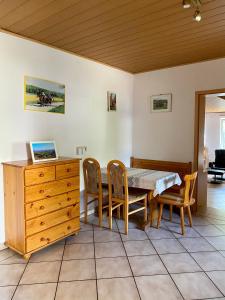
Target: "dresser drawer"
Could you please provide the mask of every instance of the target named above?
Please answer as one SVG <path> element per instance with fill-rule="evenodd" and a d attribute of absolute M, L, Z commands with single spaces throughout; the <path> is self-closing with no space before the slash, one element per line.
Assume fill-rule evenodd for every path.
<path fill-rule="evenodd" d="M 37 168 L 33 169 L 25 170 L 25 185 L 28 186 L 46 182 L 50 181 L 55 180 L 55 166 L 49 166 L 51 167 L 47 167 Z"/>
<path fill-rule="evenodd" d="M 56 167 L 56 179 L 60 179 L 67 178 L 74 176 L 78 176 L 79 174 L 79 163 L 68 163 L 70 164 L 66 164 L 58 165 Z"/>
<path fill-rule="evenodd" d="M 67 221 L 76 217 L 79 217 L 80 210 L 80 206 L 78 202 L 72 206 L 67 207 L 51 213 L 44 215 L 28 221 L 26 221 L 26 236 L 29 236 L 35 233 L 37 233 L 41 231 L 51 227 Z"/>
<path fill-rule="evenodd" d="M 78 177 L 74 177 L 51 182 L 27 187 L 25 187 L 25 202 L 29 203 L 33 201 L 51 197 L 57 195 L 61 194 L 78 189 L 79 189 L 79 177 L 77 176 Z"/>
<path fill-rule="evenodd" d="M 79 189 L 74 191 L 70 192 L 48 198 L 30 203 L 26 204 L 26 220 L 31 219 L 62 208 L 72 205 L 79 202 L 80 193 Z"/>
<path fill-rule="evenodd" d="M 80 228 L 80 218 L 76 218 L 69 221 L 38 233 L 31 236 L 26 239 L 26 248 L 27 252 L 29 252 L 44 246 L 61 238 L 74 232 L 79 230 Z"/>

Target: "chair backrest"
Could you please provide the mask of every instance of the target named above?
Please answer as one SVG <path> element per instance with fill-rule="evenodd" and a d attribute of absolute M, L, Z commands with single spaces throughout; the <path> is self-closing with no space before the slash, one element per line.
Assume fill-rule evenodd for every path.
<path fill-rule="evenodd" d="M 125 166 L 121 161 L 117 160 L 113 160 L 108 163 L 107 168 L 108 183 L 109 189 L 109 195 L 110 199 L 114 198 L 124 200 L 128 200 L 128 186 L 127 171 Z"/>
<path fill-rule="evenodd" d="M 89 194 L 98 195 L 102 195 L 102 182 L 100 165 L 98 161 L 96 159 L 92 158 L 86 158 L 83 162 L 83 172 L 84 178 L 85 192 Z"/>
<path fill-rule="evenodd" d="M 215 167 L 220 168 L 225 168 L 225 149 L 219 149 L 215 150 Z"/>
<path fill-rule="evenodd" d="M 184 179 L 185 183 L 184 194 L 184 203 L 187 204 L 190 202 L 193 197 L 194 187 L 195 189 L 195 184 L 197 176 L 197 172 L 195 172 L 191 174 L 185 175 Z"/>

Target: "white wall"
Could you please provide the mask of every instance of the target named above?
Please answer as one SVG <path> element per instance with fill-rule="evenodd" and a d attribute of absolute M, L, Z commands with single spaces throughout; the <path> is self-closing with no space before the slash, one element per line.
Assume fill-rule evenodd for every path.
<path fill-rule="evenodd" d="M 215 160 L 215 150 L 221 148 L 220 141 L 220 121 L 223 116 L 224 119 L 225 115 L 224 113 L 206 113 L 205 122 L 205 146 L 207 147 L 208 151 L 208 155 L 209 161 L 214 162 Z"/>
<path fill-rule="evenodd" d="M 5 34 L 0 33 L 0 123 L 0 162 L 5 161 L 27 159 L 26 143 L 32 140 L 39 140 L 52 139 L 56 141 L 59 155 L 74 156 L 76 145 L 87 145 L 88 149 L 87 155 L 93 156 L 99 160 L 102 165 L 106 165 L 108 160 L 118 158 L 128 164 L 132 149 L 132 107 L 133 85 L 133 76 L 127 73 L 72 55 L 35 43 Z M 26 111 L 23 108 L 23 86 L 24 74 L 63 83 L 66 85 L 66 115 Z M 4 241 L 3 187 L 2 172 L 2 167 L 0 173 L 0 243 Z M 107 112 L 107 90 L 117 92 L 118 112 Z"/>
<path fill-rule="evenodd" d="M 194 125 L 195 103 L 195 91 L 206 90 L 221 88 L 225 88 L 225 58 L 217 60 L 155 71 L 139 74 L 135 76 L 134 85 L 133 145 L 133 155 L 137 157 L 160 160 L 182 161 L 184 162 L 193 161 L 194 149 Z M 150 113 L 149 102 L 150 96 L 165 93 L 172 93 L 172 113 Z"/>

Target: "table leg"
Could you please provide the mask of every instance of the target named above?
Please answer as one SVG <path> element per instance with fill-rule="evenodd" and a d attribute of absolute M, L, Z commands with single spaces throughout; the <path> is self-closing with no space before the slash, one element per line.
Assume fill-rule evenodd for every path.
<path fill-rule="evenodd" d="M 152 226 L 154 221 L 157 220 L 158 216 L 158 213 L 157 202 L 154 196 L 153 195 L 153 191 L 149 191 L 148 196 L 148 203 L 149 201 L 150 211 L 148 221 L 143 224 L 142 229 L 145 230 L 151 226 Z"/>
<path fill-rule="evenodd" d="M 158 209 L 157 200 L 154 198 L 153 197 L 150 201 L 150 211 L 149 220 L 151 228 L 152 226 L 154 222 L 154 221 L 158 219 Z"/>

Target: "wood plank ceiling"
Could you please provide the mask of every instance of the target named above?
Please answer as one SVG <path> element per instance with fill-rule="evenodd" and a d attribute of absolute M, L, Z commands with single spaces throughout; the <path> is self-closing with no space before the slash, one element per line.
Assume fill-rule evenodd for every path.
<path fill-rule="evenodd" d="M 0 28 L 43 43 L 107 64 L 132 73 L 136 73 L 195 62 L 217 58 L 225 56 L 225 0 L 203 0 L 202 11 L 202 21 L 198 23 L 192 20 L 194 9 L 183 9 L 181 0 L 62 0 L 0 0 Z"/>

